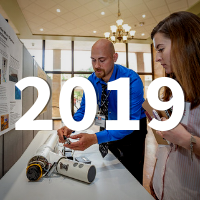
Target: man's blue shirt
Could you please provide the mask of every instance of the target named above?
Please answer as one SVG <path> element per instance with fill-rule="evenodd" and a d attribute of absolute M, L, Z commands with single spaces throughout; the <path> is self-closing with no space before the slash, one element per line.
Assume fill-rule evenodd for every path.
<path fill-rule="evenodd" d="M 130 120 L 139 120 L 145 117 L 146 117 L 143 107 L 142 109 L 142 104 L 144 100 L 143 84 L 138 74 L 132 70 L 117 64 L 116 65 L 115 63 L 113 72 L 109 82 L 116 80 L 122 77 L 129 77 L 130 79 Z M 96 133 L 96 134 L 98 141 L 99 144 L 106 142 L 117 140 L 119 140 L 123 138 L 133 132 L 135 130 L 104 130 L 102 131 Z M 108 120 L 117 120 L 117 90 L 111 90 L 111 91 L 108 97 Z M 88 78 L 88 79 L 93 85 L 96 93 L 97 99 L 97 104 L 99 105 L 101 101 L 101 98 L 102 88 L 101 84 L 107 84 L 101 79 L 96 77 L 95 73 L 92 73 Z M 81 102 L 81 106 L 75 114 L 74 114 L 73 118 L 77 121 L 81 121 L 84 115 L 85 109 L 85 96 L 84 94 Z"/>

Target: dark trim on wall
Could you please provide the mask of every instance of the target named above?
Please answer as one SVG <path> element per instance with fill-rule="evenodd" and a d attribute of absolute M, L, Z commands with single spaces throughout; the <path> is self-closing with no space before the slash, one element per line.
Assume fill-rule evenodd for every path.
<path fill-rule="evenodd" d="M 71 41 L 72 56 L 72 72 L 71 73 L 73 78 L 74 76 L 74 41 Z M 73 89 L 71 96 L 71 103 L 72 107 L 71 105 L 71 112 L 73 116 L 74 114 L 74 90 L 76 89 Z"/>
<path fill-rule="evenodd" d="M 2 178 L 4 175 L 4 153 L 5 155 L 4 148 L 4 133 L 2 136 Z"/>
<path fill-rule="evenodd" d="M 55 74 L 72 74 L 72 72 L 68 71 L 45 71 L 48 75 L 48 73 Z M 80 72 L 74 72 L 73 75 L 76 74 L 91 74 L 94 72 L 88 72 L 84 71 L 82 72 L 78 71 Z M 152 75 L 152 73 L 150 72 L 137 72 L 137 74 L 142 75 Z"/>
<path fill-rule="evenodd" d="M 152 75 L 152 73 L 150 72 L 137 72 L 138 75 Z"/>
<path fill-rule="evenodd" d="M 55 74 L 72 74 L 72 72 L 66 71 L 45 71 L 48 75 L 48 73 Z M 138 75 L 152 75 L 152 73 L 150 72 L 137 72 Z M 74 72 L 73 75 L 76 74 L 91 74 L 94 72 L 88 72 L 84 71 L 82 72 Z"/>
<path fill-rule="evenodd" d="M 72 74 L 72 71 L 45 71 L 46 73 L 59 74 Z M 91 74 L 94 72 L 88 71 L 90 72 L 82 71 L 84 72 L 77 71 L 79 72 L 74 72 L 73 75 L 76 74 Z"/>
<path fill-rule="evenodd" d="M 151 44 L 150 48 L 151 46 L 151 60 L 152 64 L 151 62 L 152 70 L 152 75 L 151 73 L 152 77 L 152 82 L 154 79 L 154 64 L 153 51 L 153 44 Z"/>
<path fill-rule="evenodd" d="M 73 78 L 74 76 L 74 41 L 71 41 L 71 45 L 72 55 L 72 72 L 71 73 Z"/>
<path fill-rule="evenodd" d="M 42 43 L 42 68 L 44 72 L 45 69 L 45 40 L 43 40 Z"/>
<path fill-rule="evenodd" d="M 126 67 L 129 68 L 129 64 L 128 53 L 128 43 L 125 43 L 126 49 Z"/>

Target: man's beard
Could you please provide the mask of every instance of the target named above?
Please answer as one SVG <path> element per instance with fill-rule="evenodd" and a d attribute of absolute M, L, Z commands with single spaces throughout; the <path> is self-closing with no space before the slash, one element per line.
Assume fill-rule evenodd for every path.
<path fill-rule="evenodd" d="M 104 72 L 100 74 L 97 72 L 96 74 L 97 69 L 96 71 L 95 69 L 95 74 L 98 78 L 102 78 L 105 77 L 105 70 L 103 69 L 100 69 L 97 71 L 101 70 L 99 71 Z"/>

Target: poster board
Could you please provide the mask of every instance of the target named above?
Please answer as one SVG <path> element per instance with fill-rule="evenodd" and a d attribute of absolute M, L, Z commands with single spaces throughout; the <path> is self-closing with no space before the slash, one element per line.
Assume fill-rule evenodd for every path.
<path fill-rule="evenodd" d="M 15 85 L 18 81 L 22 79 L 22 58 L 23 46 L 13 30 L 4 18 L 0 14 L 0 120 L 1 118 L 0 135 L 1 135 L 9 131 L 15 127 L 15 123 L 19 120 L 22 115 L 22 101 L 21 92 Z"/>
<path fill-rule="evenodd" d="M 153 112 L 153 110 L 156 110 L 159 116 L 161 117 L 165 117 L 167 120 L 168 118 L 165 112 L 166 111 L 160 111 L 152 108 L 149 104 L 147 98 L 142 105 L 142 106 L 146 112 L 145 113 L 149 122 L 150 122 L 151 118 L 150 120 L 150 116 L 153 120 L 154 117 Z M 168 145 L 167 141 L 163 139 L 160 135 L 156 134 L 156 130 L 152 129 L 153 133 L 158 144 Z"/>

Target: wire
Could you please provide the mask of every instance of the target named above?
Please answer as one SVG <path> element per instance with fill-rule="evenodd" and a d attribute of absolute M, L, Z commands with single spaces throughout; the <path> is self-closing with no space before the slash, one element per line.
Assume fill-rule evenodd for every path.
<path fill-rule="evenodd" d="M 72 157 L 73 157 L 75 150 L 72 152 Z"/>
<path fill-rule="evenodd" d="M 63 154 L 59 149 L 59 152 L 62 153 L 60 154 L 64 156 L 64 152 Z"/>

